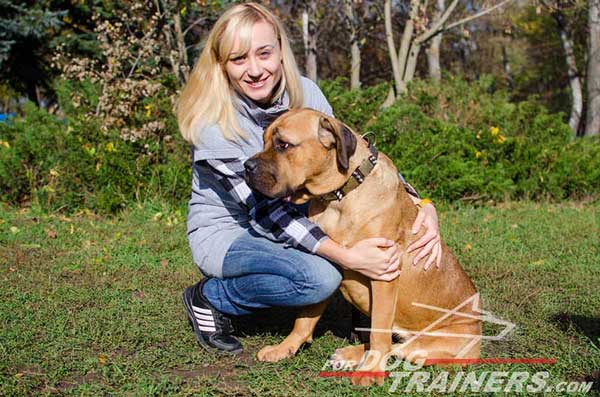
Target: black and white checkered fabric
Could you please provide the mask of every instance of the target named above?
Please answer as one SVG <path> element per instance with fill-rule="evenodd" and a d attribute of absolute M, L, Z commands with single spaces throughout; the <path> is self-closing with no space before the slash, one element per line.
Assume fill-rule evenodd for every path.
<path fill-rule="evenodd" d="M 281 199 L 271 199 L 257 192 L 251 190 L 244 180 L 245 171 L 243 163 L 246 159 L 242 158 L 239 159 L 209 159 L 204 161 L 211 169 L 217 179 L 238 204 L 248 208 L 253 229 L 262 235 L 274 241 L 284 242 L 297 247 L 299 246 L 311 252 L 315 253 L 322 241 L 328 238 L 324 232 L 315 224 L 309 221 L 306 216 L 291 204 Z"/>

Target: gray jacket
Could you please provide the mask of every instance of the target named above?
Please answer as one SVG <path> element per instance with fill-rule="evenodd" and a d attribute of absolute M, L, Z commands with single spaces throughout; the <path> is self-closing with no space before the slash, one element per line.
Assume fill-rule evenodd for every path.
<path fill-rule="evenodd" d="M 205 275 L 213 277 L 222 277 L 223 260 L 232 242 L 246 230 L 253 227 L 248 209 L 240 205 L 222 185 L 209 167 L 203 166 L 203 160 L 218 159 L 238 159 L 245 160 L 263 149 L 263 132 L 274 119 L 288 110 L 289 98 L 286 92 L 281 99 L 268 108 L 263 109 L 247 98 L 236 98 L 236 107 L 241 128 L 247 135 L 246 140 L 239 138 L 232 141 L 225 139 L 217 125 L 207 127 L 200 133 L 201 141 L 200 147 L 192 147 L 192 193 L 188 208 L 187 229 L 189 241 L 194 261 Z M 307 78 L 301 78 L 305 106 L 332 116 L 332 108 L 316 84 Z"/>

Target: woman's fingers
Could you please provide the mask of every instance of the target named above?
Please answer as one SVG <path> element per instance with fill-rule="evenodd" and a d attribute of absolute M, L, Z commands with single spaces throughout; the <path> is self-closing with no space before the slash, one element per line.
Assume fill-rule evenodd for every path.
<path fill-rule="evenodd" d="M 394 256 L 389 262 L 389 264 L 385 270 L 385 273 L 389 273 L 390 271 L 394 271 L 398 269 L 399 269 L 400 261 L 400 260 L 399 256 Z"/>
<path fill-rule="evenodd" d="M 435 260 L 436 262 L 439 252 L 440 246 L 439 241 L 435 243 L 433 247 L 430 255 L 424 266 L 424 271 L 428 270 L 432 263 L 433 264 Z"/>
<path fill-rule="evenodd" d="M 439 269 L 441 268 L 442 256 L 442 249 L 441 242 L 438 243 L 439 247 L 439 250 L 436 263 L 436 267 Z"/>
<path fill-rule="evenodd" d="M 398 255 L 398 246 L 399 245 L 395 244 L 389 248 L 385 251 L 386 259 L 389 263 L 391 261 L 393 257 Z"/>
<path fill-rule="evenodd" d="M 375 277 L 374 279 L 382 281 L 390 281 L 395 279 L 400 275 L 400 271 L 398 270 L 391 272 Z"/>
<path fill-rule="evenodd" d="M 425 217 L 425 212 L 421 209 L 419 211 L 414 223 L 413 222 L 412 228 L 411 230 L 413 234 L 416 234 L 419 230 L 420 229 Z"/>
<path fill-rule="evenodd" d="M 415 256 L 413 260 L 413 265 L 415 265 L 422 259 L 428 255 L 430 255 L 430 259 L 433 257 L 435 260 L 435 256 L 433 254 L 433 249 L 438 242 L 439 242 L 439 238 L 435 238 L 431 240 L 424 246 L 423 246 Z"/>
<path fill-rule="evenodd" d="M 424 246 L 436 237 L 438 235 L 432 230 L 427 230 L 429 231 L 422 236 L 418 240 L 414 242 L 407 248 L 407 252 L 411 252 Z"/>

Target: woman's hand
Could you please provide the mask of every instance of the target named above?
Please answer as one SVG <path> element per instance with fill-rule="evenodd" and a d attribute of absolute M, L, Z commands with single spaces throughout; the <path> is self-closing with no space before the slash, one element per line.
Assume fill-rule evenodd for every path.
<path fill-rule="evenodd" d="M 399 276 L 400 254 L 397 244 L 393 241 L 383 238 L 368 238 L 360 241 L 350 248 L 346 248 L 340 245 L 331 239 L 323 240 L 316 253 L 333 261 L 345 268 L 359 272 L 371 279 L 385 281 L 389 281 L 394 279 Z"/>
<path fill-rule="evenodd" d="M 399 267 L 400 265 L 400 253 L 397 244 L 393 241 L 383 238 L 368 238 L 360 241 L 347 250 L 346 261 L 342 264 L 350 269 L 361 273 L 371 279 L 385 281 L 390 281 L 398 277 L 400 273 Z"/>
<path fill-rule="evenodd" d="M 433 204 L 429 203 L 421 208 L 412 227 L 412 233 L 416 235 L 423 226 L 427 232 L 419 239 L 411 244 L 407 249 L 407 253 L 418 250 L 413 261 L 413 265 L 416 265 L 420 260 L 429 255 L 429 257 L 424 266 L 424 270 L 428 270 L 431 265 L 435 263 L 437 268 L 440 268 L 442 256 L 441 241 L 439 229 L 437 213 Z"/>

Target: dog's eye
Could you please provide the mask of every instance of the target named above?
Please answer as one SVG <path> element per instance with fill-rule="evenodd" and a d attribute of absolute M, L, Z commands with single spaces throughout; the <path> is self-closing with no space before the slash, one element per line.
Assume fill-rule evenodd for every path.
<path fill-rule="evenodd" d="M 288 143 L 283 141 L 277 140 L 275 144 L 277 150 L 280 151 L 284 151 L 291 147 L 291 144 Z"/>

